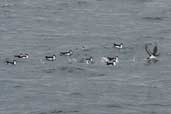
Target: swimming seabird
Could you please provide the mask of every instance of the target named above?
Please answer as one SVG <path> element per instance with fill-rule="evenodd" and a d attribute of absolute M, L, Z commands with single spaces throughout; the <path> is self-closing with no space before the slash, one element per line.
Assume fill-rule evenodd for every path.
<path fill-rule="evenodd" d="M 67 50 L 69 51 L 61 52 L 60 51 L 60 56 L 70 56 L 74 53 L 73 52 L 72 50 Z"/>
<path fill-rule="evenodd" d="M 113 45 L 115 48 L 122 49 L 123 47 L 123 43 L 118 44 L 114 43 Z"/>
<path fill-rule="evenodd" d="M 85 58 L 86 65 L 87 64 L 93 64 L 94 63 L 93 58 L 91 55 L 89 58 Z"/>
<path fill-rule="evenodd" d="M 5 63 L 7 64 L 16 65 L 16 60 L 8 60 L 6 59 Z"/>
<path fill-rule="evenodd" d="M 29 54 L 25 53 L 21 53 L 17 55 L 14 55 L 14 57 L 19 58 L 28 59 L 29 58 Z"/>
<path fill-rule="evenodd" d="M 151 51 L 148 46 L 149 46 L 149 44 L 145 44 L 145 51 L 147 52 L 148 56 L 146 59 L 148 63 L 154 62 L 154 63 L 158 61 L 157 56 L 161 55 L 160 54 L 158 51 L 158 48 L 156 42 L 155 45 L 153 49 L 153 52 L 151 52 Z"/>
<path fill-rule="evenodd" d="M 116 66 L 116 61 L 108 61 L 107 60 L 106 65 L 109 65 Z"/>
<path fill-rule="evenodd" d="M 114 56 L 116 57 L 102 57 L 102 59 L 106 62 L 115 61 L 117 64 L 119 61 L 119 60 L 118 56 Z"/>
<path fill-rule="evenodd" d="M 118 56 L 114 56 L 116 57 L 102 57 L 102 61 L 106 63 L 106 65 L 111 65 L 115 66 L 117 62 L 118 64 L 119 60 Z"/>
<path fill-rule="evenodd" d="M 56 60 L 56 55 L 51 55 L 53 56 L 45 56 L 45 59 L 49 61 L 53 61 Z"/>

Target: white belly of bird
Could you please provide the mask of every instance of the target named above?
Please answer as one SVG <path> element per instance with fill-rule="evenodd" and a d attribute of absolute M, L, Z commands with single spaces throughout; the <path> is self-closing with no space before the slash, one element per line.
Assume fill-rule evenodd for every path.
<path fill-rule="evenodd" d="M 153 55 L 152 56 L 151 54 L 150 59 L 156 59 L 158 58 Z"/>

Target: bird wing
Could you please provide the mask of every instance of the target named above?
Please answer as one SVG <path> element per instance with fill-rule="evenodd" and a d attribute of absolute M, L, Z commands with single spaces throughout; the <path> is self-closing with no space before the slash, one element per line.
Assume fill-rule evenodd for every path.
<path fill-rule="evenodd" d="M 60 56 L 65 55 L 67 53 L 65 52 L 60 52 Z"/>
<path fill-rule="evenodd" d="M 153 49 L 153 55 L 155 56 L 159 56 L 157 44 L 156 43 Z"/>
<path fill-rule="evenodd" d="M 148 44 L 145 44 L 145 49 L 148 55 L 151 56 L 152 54 L 150 50 L 148 48 Z"/>

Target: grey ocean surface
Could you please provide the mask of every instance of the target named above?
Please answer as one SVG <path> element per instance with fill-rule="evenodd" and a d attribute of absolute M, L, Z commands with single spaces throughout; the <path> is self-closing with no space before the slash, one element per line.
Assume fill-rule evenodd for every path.
<path fill-rule="evenodd" d="M 171 0 L 0 0 L 0 90 L 0 114 L 171 114 Z M 159 61 L 155 64 L 145 65 L 144 60 L 147 56 L 144 47 L 144 43 L 158 42 L 160 54 Z M 17 65 L 5 65 L 5 58 L 13 58 L 14 54 L 23 53 L 30 53 L 30 58 L 26 60 L 17 59 Z M 115 67 L 103 65 L 99 59 L 103 56 L 119 56 L 120 61 Z M 82 57 L 94 56 L 95 60 L 95 64 L 86 64 L 78 62 Z M 72 57 L 65 57 L 59 56 L 60 51 L 64 51 L 69 49 L 73 49 L 74 53 Z M 57 60 L 53 62 L 45 61 L 43 56 L 57 54 Z M 119 43 L 124 42 L 124 48 L 119 50 L 111 47 L 113 42 Z M 86 49 L 82 49 L 83 45 Z"/>

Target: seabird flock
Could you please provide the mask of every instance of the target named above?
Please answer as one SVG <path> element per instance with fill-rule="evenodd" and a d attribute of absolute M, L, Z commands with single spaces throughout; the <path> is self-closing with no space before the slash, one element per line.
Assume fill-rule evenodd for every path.
<path fill-rule="evenodd" d="M 154 44 L 154 45 L 147 43 L 149 44 L 145 44 L 145 51 L 147 52 L 148 56 L 145 60 L 146 63 L 149 64 L 155 63 L 159 61 L 157 57 L 161 54 L 158 51 L 157 43 Z M 101 62 L 105 63 L 106 64 L 104 65 L 115 66 L 119 63 L 119 57 L 117 56 L 114 57 L 104 56 L 105 57 L 101 57 Z M 19 53 L 21 54 L 14 55 L 14 59 L 10 59 L 6 58 L 5 62 L 6 64 L 15 65 L 17 64 L 17 62 L 16 58 L 23 59 L 27 59 L 29 58 L 29 54 L 25 53 Z M 91 57 L 83 58 L 79 61 L 79 62 L 87 64 L 93 64 L 95 63 L 94 58 L 95 57 L 89 56 Z M 67 56 L 69 57 L 73 55 L 73 49 L 72 51 L 71 49 L 67 51 L 63 51 L 58 54 L 61 56 Z M 52 55 L 48 55 L 43 58 L 47 61 L 55 61 L 57 56 L 54 54 Z M 119 49 L 119 50 L 123 48 L 123 43 L 117 44 L 118 43 L 113 43 L 113 48 Z M 151 52 L 150 45 L 151 47 L 153 46 L 153 50 Z"/>

